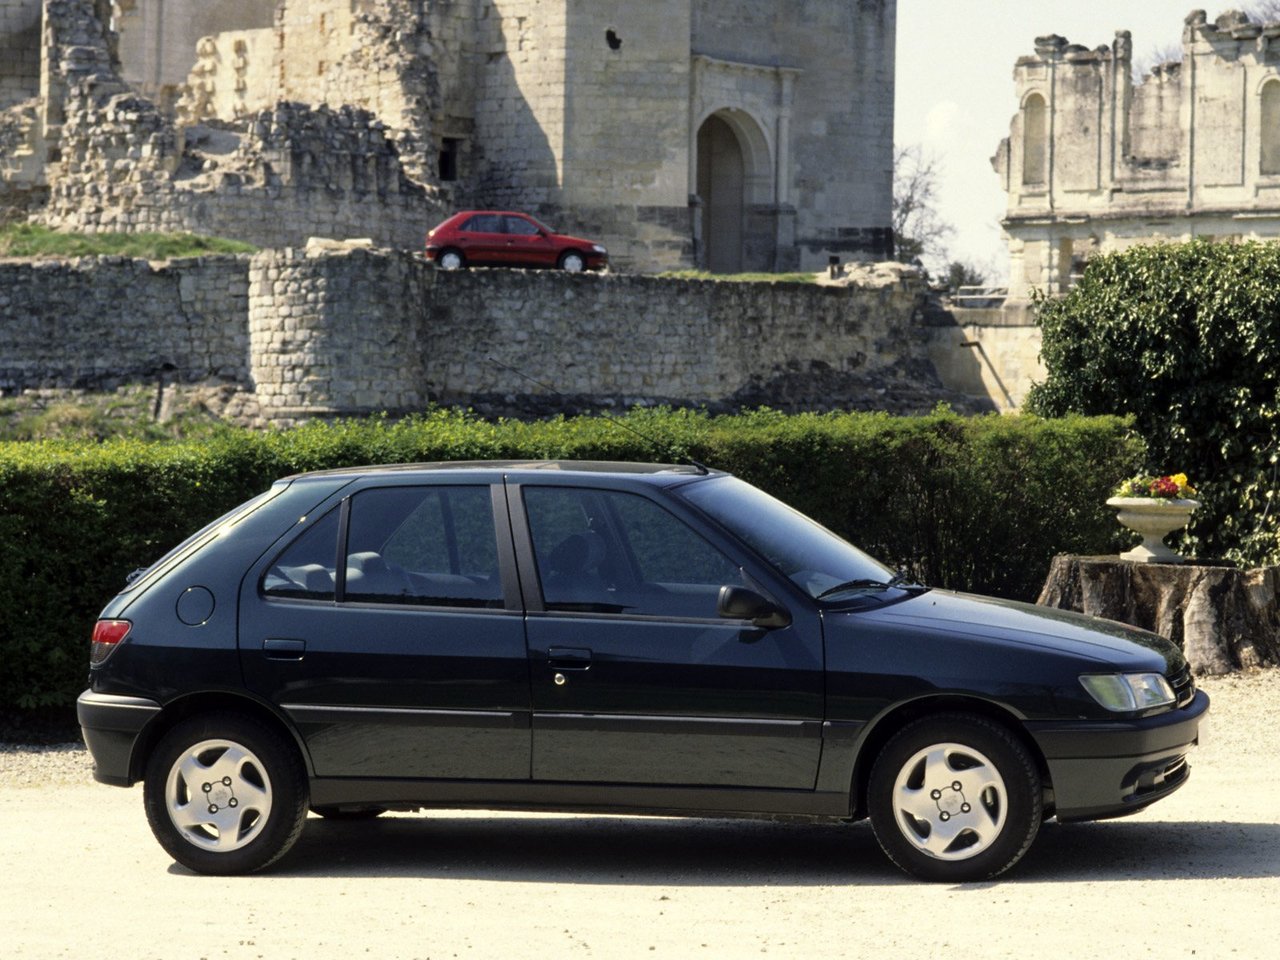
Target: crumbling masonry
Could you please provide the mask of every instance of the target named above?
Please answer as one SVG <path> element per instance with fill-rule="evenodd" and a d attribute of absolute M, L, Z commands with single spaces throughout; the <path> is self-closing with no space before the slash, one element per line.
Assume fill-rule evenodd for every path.
<path fill-rule="evenodd" d="M 896 0 L 645 0 L 23 0 L 0 0 L 0 200 L 13 214 L 33 210 L 48 224 L 90 230 L 186 229 L 241 238 L 266 246 L 301 245 L 309 235 L 370 237 L 382 244 L 416 248 L 427 226 L 456 208 L 491 206 L 525 208 L 564 229 L 601 238 L 622 269 L 701 265 L 715 270 L 821 268 L 829 257 L 878 260 L 889 256 Z"/>

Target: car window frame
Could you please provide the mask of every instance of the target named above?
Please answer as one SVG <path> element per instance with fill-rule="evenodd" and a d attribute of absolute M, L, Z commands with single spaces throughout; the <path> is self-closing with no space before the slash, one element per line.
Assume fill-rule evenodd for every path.
<path fill-rule="evenodd" d="M 738 569 L 745 583 L 776 603 L 778 593 L 772 586 L 772 577 L 764 584 L 753 569 L 754 564 L 744 563 L 740 550 L 733 549 L 735 542 L 723 536 L 717 529 L 698 522 L 699 515 L 683 507 L 682 501 L 660 495 L 661 489 L 646 486 L 642 488 L 578 482 L 556 482 L 550 477 L 533 480 L 509 480 L 505 487 L 525 612 L 531 616 L 675 623 L 731 623 L 740 621 L 715 615 L 692 617 L 628 612 L 555 610 L 547 608 L 528 515 L 524 505 L 523 491 L 527 487 L 562 488 L 634 495 L 645 499 L 686 527 Z M 628 541 L 624 541 L 628 562 L 638 576 L 639 572 Z M 606 522 L 615 523 L 614 519 L 606 518 Z"/>
<path fill-rule="evenodd" d="M 324 502 L 311 512 L 314 519 L 306 528 L 287 533 L 285 542 L 278 541 L 264 556 L 255 570 L 255 594 L 261 602 L 328 606 L 353 609 L 461 613 L 477 615 L 523 614 L 524 608 L 520 589 L 507 500 L 501 479 L 461 475 L 425 478 L 420 476 L 372 477 L 344 487 L 336 502 Z M 359 493 L 374 489 L 394 487 L 441 487 L 446 486 L 488 487 L 497 549 L 498 572 L 501 583 L 501 606 L 449 605 L 355 601 L 346 599 L 346 564 L 351 501 Z M 265 577 L 283 554 L 308 530 L 335 511 L 339 511 L 339 528 L 334 544 L 335 591 L 333 600 L 271 595 L 262 589 Z"/>

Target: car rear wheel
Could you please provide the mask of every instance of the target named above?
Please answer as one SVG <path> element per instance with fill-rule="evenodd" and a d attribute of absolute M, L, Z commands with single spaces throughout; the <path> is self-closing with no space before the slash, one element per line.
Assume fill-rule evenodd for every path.
<path fill-rule="evenodd" d="M 452 271 L 463 269 L 466 264 L 464 256 L 460 251 L 451 249 L 443 252 L 438 256 L 437 263 L 441 269 Z"/>
<path fill-rule="evenodd" d="M 584 271 L 585 267 L 585 259 L 581 254 L 570 251 L 562 255 L 560 259 L 560 267 L 565 271 L 571 273 L 579 273 Z"/>
<path fill-rule="evenodd" d="M 869 782 L 868 807 L 876 837 L 888 857 L 904 871 L 929 881 L 964 882 L 991 879 L 1012 867 L 1032 845 L 1041 823 L 1043 803 L 1040 776 L 1030 752 L 1009 730 L 985 718 L 966 714 L 945 714 L 918 720 L 904 727 L 885 746 L 875 761 Z"/>
<path fill-rule="evenodd" d="M 179 863 L 198 873 L 226 875 L 249 873 L 266 867 L 284 855 L 296 841 L 305 822 L 309 802 L 306 772 L 295 747 L 283 734 L 251 718 L 232 713 L 210 713 L 181 721 L 161 740 L 148 762 L 144 786 L 145 809 L 152 831 L 164 849 Z"/>

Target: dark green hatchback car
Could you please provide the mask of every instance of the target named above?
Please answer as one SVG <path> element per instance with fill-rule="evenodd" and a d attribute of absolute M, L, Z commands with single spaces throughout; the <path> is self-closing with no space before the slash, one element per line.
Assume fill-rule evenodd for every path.
<path fill-rule="evenodd" d="M 289 851 L 309 815 L 355 818 L 420 807 L 544 809 L 631 813 L 869 818 L 882 848 L 898 866 L 926 880 L 965 881 L 996 877 L 1023 857 L 1044 819 L 1091 819 L 1131 814 L 1182 786 L 1207 703 L 1176 646 L 1151 633 L 1059 611 L 936 590 L 910 583 L 825 529 L 743 481 L 703 467 L 571 462 L 510 462 L 371 467 L 289 477 L 189 538 L 131 582 L 103 611 L 92 638 L 91 685 L 77 705 L 98 781 L 124 786 L 143 781 L 147 816 L 158 840 L 177 861 L 198 872 L 226 874 L 260 870 Z"/>

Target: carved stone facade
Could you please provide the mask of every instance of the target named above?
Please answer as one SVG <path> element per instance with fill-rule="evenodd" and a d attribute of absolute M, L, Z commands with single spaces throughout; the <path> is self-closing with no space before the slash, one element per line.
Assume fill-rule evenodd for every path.
<path fill-rule="evenodd" d="M 622 270 L 701 265 L 719 270 L 819 268 L 830 258 L 880 260 L 890 256 L 895 0 L 546 0 L 0 0 L 0 50 L 25 46 L 42 15 L 40 62 L 26 55 L 0 62 L 0 108 L 58 111 L 76 94 L 73 110 L 104 110 L 109 93 L 128 93 L 151 109 L 131 106 L 128 116 L 158 114 L 171 128 L 173 179 L 181 182 L 180 170 L 231 172 L 228 187 L 242 187 L 251 176 L 198 144 L 192 160 L 187 145 L 207 137 L 197 125 L 251 139 L 258 116 L 285 100 L 329 117 L 349 108 L 366 111 L 370 139 L 391 144 L 399 169 L 430 196 L 439 191 L 444 208 L 422 211 L 414 246 L 431 219 L 465 207 L 514 207 L 536 213 L 563 230 L 601 238 Z M 61 117 L 46 117 L 36 130 L 15 116 L 0 136 L 28 139 L 29 164 L 6 159 L 0 175 L 9 184 L 47 181 L 59 202 L 50 222 L 102 228 L 139 223 L 135 207 L 113 209 L 102 188 L 132 177 L 127 156 L 116 157 L 96 185 L 83 178 L 58 185 L 60 153 L 85 153 L 77 144 L 61 145 Z M 353 231 L 388 241 L 380 194 L 360 198 L 370 227 Z M 299 205 L 278 215 L 302 236 L 331 229 L 331 218 L 309 226 Z M 233 217 L 209 221 L 220 233 L 252 239 Z M 88 73 L 79 58 L 94 57 L 95 88 L 72 90 Z M 139 136 L 119 134 L 129 142 L 152 138 L 150 118 Z M 86 136 L 89 113 L 71 128 Z"/>
<path fill-rule="evenodd" d="M 1037 38 L 1034 55 L 1019 58 L 1014 72 L 1020 108 L 993 161 L 1010 199 L 1003 226 L 1010 246 L 1010 306 L 1015 309 L 1037 288 L 1052 295 L 1068 290 L 1092 252 L 1119 250 L 1136 243 L 1201 237 L 1221 241 L 1280 238 L 1280 23 L 1260 24 L 1235 11 L 1209 21 L 1204 11 L 1194 11 L 1185 19 L 1181 61 L 1161 64 L 1136 84 L 1132 76 L 1132 39 L 1128 31 L 1117 31 L 1114 44 L 1089 50 L 1055 35 Z"/>

